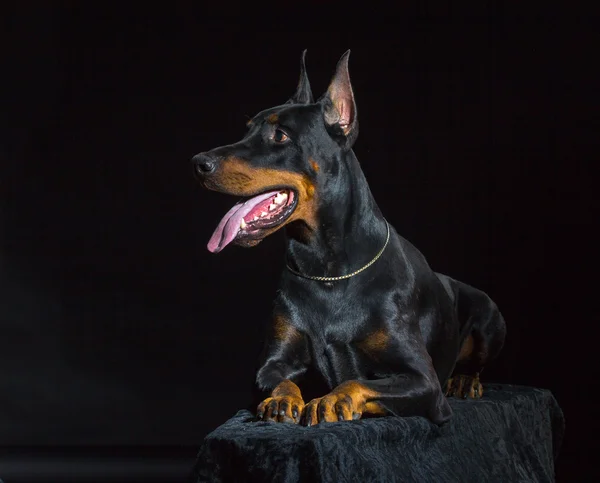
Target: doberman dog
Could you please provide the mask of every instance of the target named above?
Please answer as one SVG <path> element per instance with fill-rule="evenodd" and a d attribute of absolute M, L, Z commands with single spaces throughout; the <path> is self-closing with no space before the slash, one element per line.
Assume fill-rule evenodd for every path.
<path fill-rule="evenodd" d="M 208 243 L 208 251 L 218 253 L 231 243 L 249 248 L 282 228 L 286 239 L 286 264 L 281 277 L 265 345 L 262 365 L 256 376 L 257 386 L 269 396 L 258 405 L 256 419 L 310 425 L 385 415 L 422 416 L 439 425 L 451 419 L 452 412 L 446 397 L 481 398 L 483 391 L 478 377 L 484 366 L 498 355 L 505 340 L 505 322 L 495 303 L 483 292 L 432 270 L 422 254 L 387 222 L 375 201 L 352 148 L 358 134 L 357 108 L 348 70 L 349 50 L 342 56 L 326 92 L 315 103 L 306 71 L 304 50 L 301 57 L 301 73 L 295 94 L 284 104 L 264 110 L 247 122 L 248 131 L 241 141 L 194 155 L 192 161 L 196 175 L 206 188 L 243 198 L 221 220 Z M 306 399 L 311 386 L 314 398 Z"/>

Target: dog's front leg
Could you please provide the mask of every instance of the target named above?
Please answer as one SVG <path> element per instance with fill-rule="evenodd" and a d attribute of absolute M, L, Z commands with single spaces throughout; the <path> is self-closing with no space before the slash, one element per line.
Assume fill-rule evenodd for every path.
<path fill-rule="evenodd" d="M 295 382 L 305 373 L 310 362 L 310 357 L 305 336 L 287 322 L 284 318 L 275 316 L 273 330 L 267 340 L 265 362 L 258 372 L 256 380 L 260 389 L 272 391 L 269 397 L 260 403 L 257 409 L 257 417 L 262 420 L 280 422 L 299 423 L 305 404 L 299 387 Z"/>
<path fill-rule="evenodd" d="M 301 420 L 302 424 L 309 426 L 320 423 L 358 419 L 367 414 L 376 415 L 392 414 L 398 416 L 423 416 L 439 425 L 450 419 L 452 411 L 444 395 L 429 355 L 423 345 L 418 345 L 404 348 L 401 364 L 403 369 L 388 377 L 373 380 L 359 379 L 345 381 L 333 389 L 329 394 L 313 400 L 306 404 Z"/>
<path fill-rule="evenodd" d="M 437 382 L 426 382 L 421 377 L 414 375 L 405 375 L 376 380 L 355 380 L 345 381 L 328 394 L 320 398 L 314 399 L 306 404 L 301 420 L 302 424 L 309 426 L 324 422 L 346 421 L 360 418 L 364 415 L 380 415 L 393 414 L 399 416 L 423 416 L 440 425 L 451 417 L 451 410 Z"/>

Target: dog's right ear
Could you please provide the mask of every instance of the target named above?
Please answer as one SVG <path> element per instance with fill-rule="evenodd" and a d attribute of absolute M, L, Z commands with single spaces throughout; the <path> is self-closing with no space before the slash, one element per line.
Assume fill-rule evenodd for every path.
<path fill-rule="evenodd" d="M 332 79 L 326 93 L 322 96 L 320 100 L 324 105 L 324 115 L 326 124 L 332 127 L 337 127 L 344 137 L 343 145 L 347 148 L 351 148 L 355 141 L 358 135 L 358 124 L 356 104 L 349 74 L 348 64 L 350 53 L 349 49 L 341 57 L 337 65 L 335 74 Z"/>
<path fill-rule="evenodd" d="M 306 104 L 314 102 L 309 80 L 306 71 L 305 62 L 305 58 L 307 50 L 306 49 L 302 52 L 301 59 L 301 68 L 300 77 L 295 94 L 285 103 L 287 104 Z"/>

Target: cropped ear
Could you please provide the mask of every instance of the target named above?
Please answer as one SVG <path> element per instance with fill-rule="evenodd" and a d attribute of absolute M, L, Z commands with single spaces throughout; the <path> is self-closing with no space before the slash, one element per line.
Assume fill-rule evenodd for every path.
<path fill-rule="evenodd" d="M 332 79 L 326 93 L 323 97 L 325 104 L 324 114 L 326 123 L 331 126 L 338 126 L 346 138 L 346 143 L 347 147 L 351 147 L 358 135 L 358 125 L 357 110 L 349 73 L 348 64 L 350 53 L 349 49 L 341 57 L 337 65 L 335 74 Z"/>
<path fill-rule="evenodd" d="M 306 104 L 314 102 L 309 80 L 306 71 L 305 62 L 305 58 L 307 50 L 306 49 L 302 52 L 301 59 L 301 69 L 300 76 L 296 92 L 285 104 Z"/>

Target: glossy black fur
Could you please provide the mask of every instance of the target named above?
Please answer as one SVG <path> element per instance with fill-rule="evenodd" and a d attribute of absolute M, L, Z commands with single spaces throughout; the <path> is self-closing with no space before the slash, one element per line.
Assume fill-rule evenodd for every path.
<path fill-rule="evenodd" d="M 303 335 L 299 338 L 281 339 L 272 334 L 266 344 L 263 364 L 257 375 L 257 385 L 268 392 L 286 378 L 296 382 L 303 392 L 304 400 L 323 395 L 345 381 L 357 380 L 379 393 L 378 401 L 391 413 L 400 416 L 420 415 L 441 424 L 451 418 L 451 410 L 443 391 L 444 384 L 453 373 L 474 374 L 498 354 L 504 342 L 505 323 L 495 304 L 485 293 L 432 270 L 421 253 L 390 226 L 390 241 L 381 258 L 366 270 L 347 280 L 326 283 L 299 277 L 284 267 L 273 311 Z M 314 103 L 303 65 L 301 79 L 296 93 L 287 103 L 259 113 L 242 141 L 194 156 L 194 161 L 201 179 L 209 187 L 220 191 L 219 166 L 232 157 L 243 159 L 253 166 L 304 174 L 315 184 L 317 229 L 311 230 L 303 220 L 297 220 L 286 225 L 287 263 L 301 274 L 335 276 L 350 273 L 368 263 L 383 246 L 386 236 L 386 222 L 373 197 L 352 147 L 358 133 L 357 111 L 347 72 L 348 52 L 341 59 L 332 83 L 337 86 L 351 115 L 339 122 L 331 89 Z M 289 142 L 280 145 L 271 140 L 273 126 L 264 121 L 274 112 L 279 117 L 279 125 L 289 136 Z M 473 336 L 474 350 L 468 358 L 456 364 L 462 344 L 469 335 Z M 374 333 L 384 334 L 385 343 L 378 347 L 363 343 Z M 385 160 L 367 160 L 384 166 Z M 311 164 L 311 160 L 318 162 L 318 172 Z M 264 186 L 264 191 L 281 186 Z"/>

